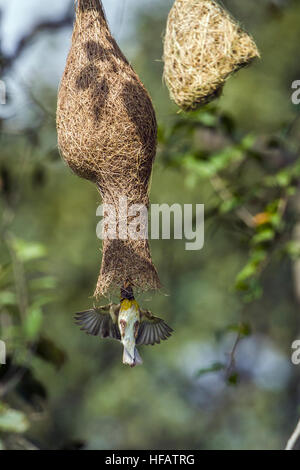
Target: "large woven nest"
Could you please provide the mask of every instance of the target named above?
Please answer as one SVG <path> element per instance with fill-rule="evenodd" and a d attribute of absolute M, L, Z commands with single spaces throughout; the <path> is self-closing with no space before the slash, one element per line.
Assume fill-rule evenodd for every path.
<path fill-rule="evenodd" d="M 221 6 L 213 0 L 176 0 L 169 14 L 164 44 L 164 78 L 169 89 L 171 97 L 181 108 L 187 111 L 194 109 L 209 102 L 220 95 L 226 80 L 230 75 L 248 64 L 260 54 L 253 40 Z"/>
<path fill-rule="evenodd" d="M 57 123 L 58 143 L 63 157 L 74 172 L 81 177 L 91 180 L 97 185 L 104 203 L 113 204 L 118 217 L 119 197 L 127 197 L 129 205 L 136 204 L 148 205 L 148 187 L 156 151 L 156 143 L 157 129 L 155 113 L 149 95 L 112 37 L 107 24 L 101 2 L 97 0 L 78 0 L 71 48 L 58 95 Z M 122 286 L 126 281 L 143 290 L 160 288 L 160 283 L 156 270 L 152 262 L 147 240 L 114 240 L 104 239 L 103 244 L 102 266 L 95 293 L 96 298 Z"/>

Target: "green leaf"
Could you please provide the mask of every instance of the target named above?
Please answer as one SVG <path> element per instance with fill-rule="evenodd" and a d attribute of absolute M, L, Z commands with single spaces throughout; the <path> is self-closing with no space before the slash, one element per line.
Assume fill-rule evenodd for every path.
<path fill-rule="evenodd" d="M 267 251 L 264 249 L 260 247 L 257 247 L 252 253 L 251 261 L 257 265 L 257 266 L 266 259 L 267 255 Z"/>
<path fill-rule="evenodd" d="M 245 302 L 249 303 L 259 299 L 262 295 L 263 293 L 263 289 L 261 285 L 258 281 L 257 279 L 251 279 L 248 286 L 248 291 L 245 295 L 243 299 Z"/>
<path fill-rule="evenodd" d="M 8 291 L 4 291 L 0 292 L 0 305 L 5 306 L 11 306 L 16 305 L 17 302 L 16 295 L 15 293 Z"/>
<path fill-rule="evenodd" d="M 12 409 L 8 408 L 4 403 L 0 403 L 0 432 L 5 432 L 22 433 L 26 431 L 29 427 L 29 422 L 26 416 L 22 412 Z"/>
<path fill-rule="evenodd" d="M 278 173 L 276 177 L 276 181 L 279 186 L 284 187 L 288 186 L 290 184 L 291 178 L 288 172 L 284 171 L 282 171 Z"/>
<path fill-rule="evenodd" d="M 288 196 L 292 196 L 296 194 L 297 190 L 295 187 L 291 187 L 287 188 L 287 194 Z"/>
<path fill-rule="evenodd" d="M 215 363 L 214 363 L 209 367 L 198 370 L 196 374 L 196 377 L 199 377 L 206 374 L 210 373 L 217 372 L 224 369 L 225 367 L 225 365 L 221 363 L 217 362 Z"/>
<path fill-rule="evenodd" d="M 27 339 L 31 341 L 35 340 L 39 334 L 41 329 L 43 318 L 43 314 L 41 309 L 37 307 L 34 307 L 29 310 L 24 323 L 24 332 Z"/>
<path fill-rule="evenodd" d="M 238 198 L 234 197 L 233 198 L 225 201 L 221 203 L 220 208 L 220 213 L 227 213 L 231 211 L 236 208 L 239 204 L 239 202 Z"/>
<path fill-rule="evenodd" d="M 282 221 L 280 215 L 277 213 L 274 214 L 270 217 L 270 221 L 273 227 L 277 229 L 279 229 L 282 223 Z"/>
<path fill-rule="evenodd" d="M 274 230 L 270 228 L 265 228 L 267 229 L 262 230 L 253 237 L 251 241 L 252 244 L 258 244 L 273 240 L 275 236 L 275 232 Z"/>
<path fill-rule="evenodd" d="M 180 165 L 184 167 L 187 170 L 196 174 L 201 178 L 210 178 L 219 172 L 227 168 L 231 163 L 235 162 L 239 162 L 245 158 L 245 153 L 237 146 L 231 146 L 222 150 L 211 155 L 208 160 L 199 159 L 197 155 L 192 154 L 188 153 L 180 156 Z"/>
<path fill-rule="evenodd" d="M 34 301 L 31 306 L 32 309 L 40 309 L 40 308 L 53 302 L 54 302 L 55 298 L 54 295 L 39 295 Z"/>
<path fill-rule="evenodd" d="M 195 114 L 191 117 L 202 124 L 207 127 L 213 127 L 217 126 L 218 122 L 218 117 L 215 115 L 211 113 L 207 112 L 199 112 Z"/>
<path fill-rule="evenodd" d="M 228 384 L 232 386 L 236 386 L 237 385 L 239 380 L 239 376 L 237 372 L 232 373 L 230 376 L 229 376 L 227 380 Z"/>
<path fill-rule="evenodd" d="M 50 276 L 46 276 L 35 279 L 32 279 L 29 283 L 30 288 L 34 289 L 35 290 L 47 290 L 54 289 L 56 286 L 56 281 L 54 277 Z"/>
<path fill-rule="evenodd" d="M 297 260 L 300 256 L 300 242 L 292 240 L 285 244 L 284 251 L 292 258 L 290 259 Z"/>
<path fill-rule="evenodd" d="M 235 285 L 237 289 L 242 290 L 248 290 L 250 286 L 249 282 L 252 278 L 256 276 L 258 272 L 262 262 L 266 259 L 267 255 L 266 251 L 260 247 L 258 247 L 253 251 L 250 259 L 246 265 L 237 276 Z"/>
<path fill-rule="evenodd" d="M 236 288 L 241 289 L 239 290 L 244 290 L 248 289 L 248 284 L 244 282 L 256 274 L 257 270 L 257 265 L 251 261 L 242 269 L 242 270 L 238 275 L 236 279 Z"/>
<path fill-rule="evenodd" d="M 248 150 L 252 148 L 256 140 L 256 138 L 254 135 L 250 134 L 247 134 L 242 140 L 240 145 L 243 150 Z"/>
<path fill-rule="evenodd" d="M 228 331 L 232 331 L 237 332 L 240 336 L 245 337 L 247 337 L 251 335 L 251 328 L 250 324 L 246 323 L 241 323 L 237 325 L 230 325 L 227 329 Z"/>
<path fill-rule="evenodd" d="M 25 241 L 21 239 L 14 239 L 12 243 L 14 250 L 15 250 L 18 257 L 21 261 L 25 262 L 42 258 L 46 255 L 46 249 L 43 244 L 38 243 L 34 243 Z"/>

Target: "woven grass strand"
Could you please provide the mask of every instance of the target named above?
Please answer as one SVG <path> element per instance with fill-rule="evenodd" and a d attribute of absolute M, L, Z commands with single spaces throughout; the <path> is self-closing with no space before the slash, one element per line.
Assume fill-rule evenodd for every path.
<path fill-rule="evenodd" d="M 157 129 L 156 118 L 151 100 L 145 88 L 117 45 L 110 32 L 101 2 L 97 0 L 78 0 L 71 49 L 69 53 L 58 96 L 57 119 L 58 146 L 65 161 L 76 174 L 95 183 L 102 197 L 103 203 L 113 204 L 118 218 L 120 197 L 126 197 L 130 207 L 134 204 L 149 204 L 148 192 L 153 163 L 156 152 Z M 137 288 L 143 290 L 160 288 L 160 282 L 151 258 L 148 240 L 112 240 L 104 239 L 101 269 L 95 292 L 97 298 L 119 288 L 127 281 Z"/>
<path fill-rule="evenodd" d="M 186 111 L 194 110 L 220 96 L 225 82 L 232 74 L 250 63 L 259 56 L 258 50 L 251 36 L 245 32 L 226 10 L 213 0 L 176 0 L 169 14 L 167 24 L 164 42 L 164 79 L 169 89 L 171 98 L 181 108 Z"/>

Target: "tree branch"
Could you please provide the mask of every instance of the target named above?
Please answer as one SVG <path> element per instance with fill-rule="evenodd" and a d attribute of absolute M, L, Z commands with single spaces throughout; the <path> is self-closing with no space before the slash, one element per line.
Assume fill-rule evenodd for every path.
<path fill-rule="evenodd" d="M 300 419 L 293 433 L 289 439 L 287 444 L 285 450 L 293 450 L 293 449 L 297 442 L 300 436 Z"/>
<path fill-rule="evenodd" d="M 22 54 L 28 46 L 30 46 L 37 35 L 42 32 L 49 31 L 54 31 L 64 27 L 71 26 L 74 18 L 73 7 L 69 6 L 63 18 L 59 19 L 45 21 L 41 22 L 34 27 L 30 32 L 22 37 L 18 43 L 14 53 L 9 56 L 2 55 L 1 62 L 1 72 L 2 72 L 11 67 L 14 63 Z"/>
<path fill-rule="evenodd" d="M 213 187 L 216 192 L 223 201 L 232 200 L 233 196 L 220 176 L 214 175 L 210 180 Z M 247 227 L 251 228 L 255 227 L 254 217 L 246 207 L 242 206 L 235 210 L 236 215 L 242 220 Z"/>

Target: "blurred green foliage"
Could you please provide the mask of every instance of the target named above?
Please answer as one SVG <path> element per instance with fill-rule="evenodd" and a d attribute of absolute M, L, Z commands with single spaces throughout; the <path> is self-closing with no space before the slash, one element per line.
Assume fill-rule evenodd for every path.
<path fill-rule="evenodd" d="M 291 344 L 299 334 L 299 304 L 294 286 L 299 282 L 296 271 L 300 250 L 297 228 L 299 218 L 300 130 L 299 109 L 291 103 L 291 84 L 300 74 L 297 56 L 300 9 L 298 2 L 230 0 L 223 2 L 253 33 L 261 50 L 262 59 L 227 82 L 223 96 L 219 101 L 193 113 L 178 113 L 162 83 L 162 36 L 170 2 L 162 2 L 140 11 L 134 35 L 122 48 L 134 51 L 133 63 L 153 97 L 159 121 L 159 148 L 152 181 L 151 198 L 152 203 L 204 203 L 206 213 L 205 248 L 197 253 L 184 250 L 184 240 L 152 241 L 153 258 L 165 287 L 163 292 L 155 296 L 143 295 L 138 299 L 142 305 L 163 316 L 175 330 L 173 337 L 162 345 L 142 348 L 144 366 L 130 370 L 122 366 L 120 345 L 85 336 L 73 325 L 72 314 L 93 305 L 92 294 L 101 260 L 100 244 L 96 237 L 96 208 L 100 201 L 94 187 L 73 175 L 62 162 L 57 150 L 55 126 L 56 90 L 35 78 L 33 88 L 26 91 L 29 107 L 24 112 L 21 126 L 14 118 L 1 118 L 0 149 L 0 337 L 7 345 L 7 364 L 0 367 L 0 448 L 178 449 L 274 449 L 283 447 L 295 424 L 299 410 L 299 369 L 290 362 Z M 11 71 L 2 69 L 8 78 Z"/>

